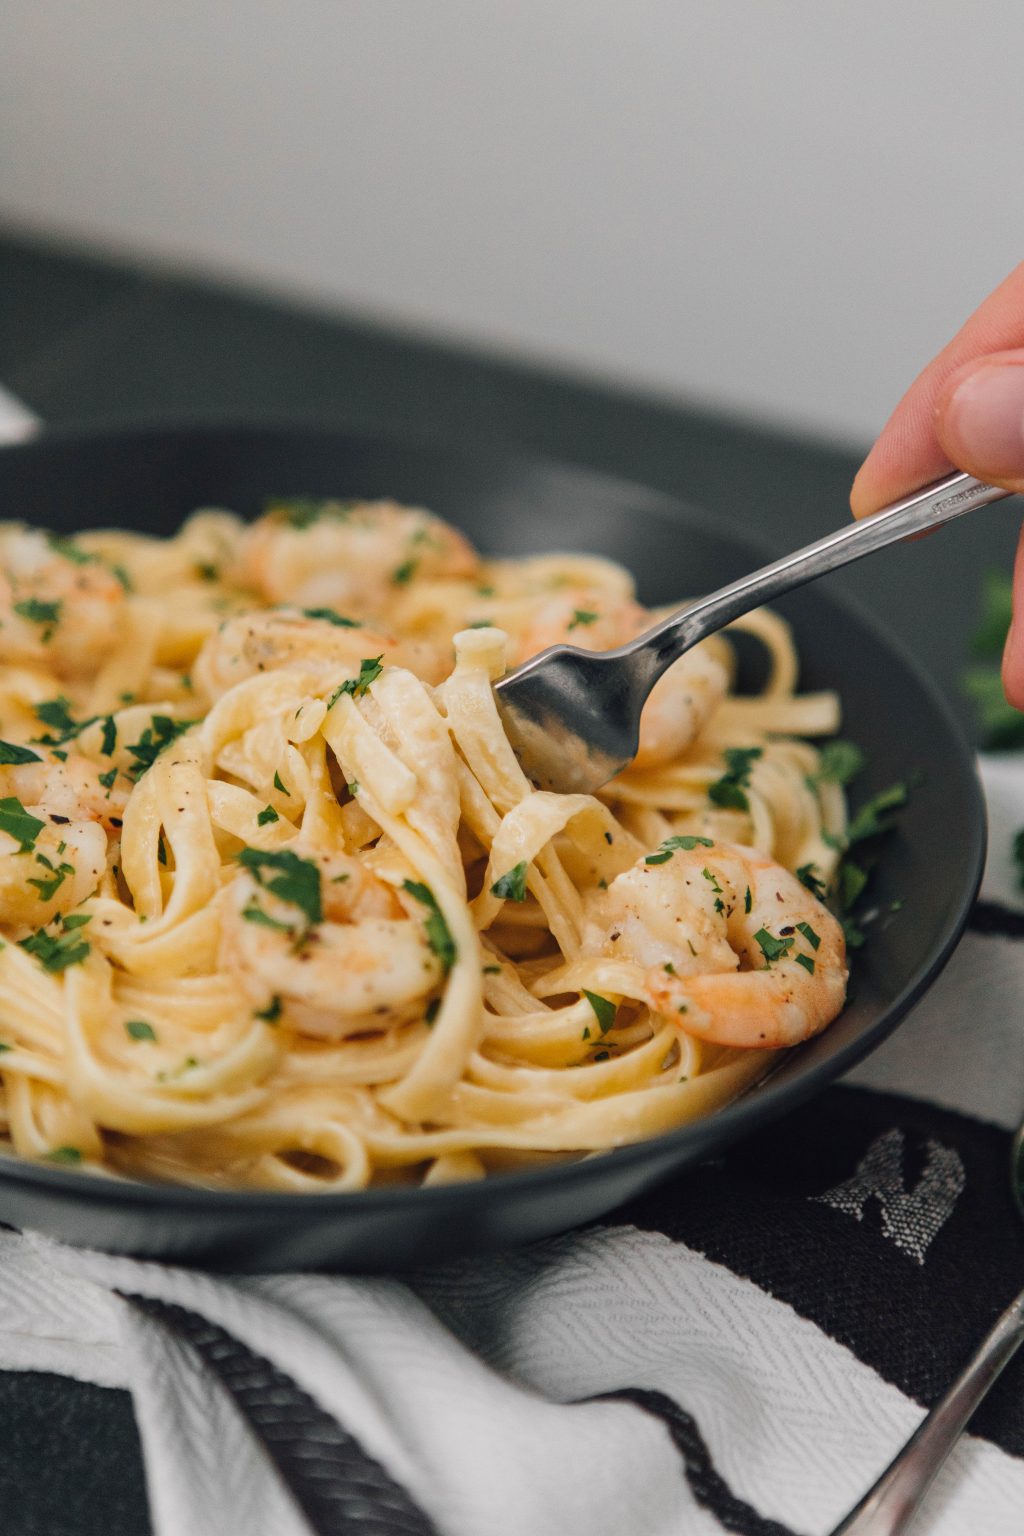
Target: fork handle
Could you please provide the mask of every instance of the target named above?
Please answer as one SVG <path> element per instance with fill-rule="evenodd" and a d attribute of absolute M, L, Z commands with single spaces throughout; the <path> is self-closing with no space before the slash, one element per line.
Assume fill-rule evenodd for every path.
<path fill-rule="evenodd" d="M 901 1536 L 919 1507 L 927 1491 L 974 1412 L 1024 1339 L 1024 1292 L 1005 1310 L 957 1379 L 933 1407 L 900 1452 L 864 1498 L 835 1529 L 831 1536 Z"/>
<path fill-rule="evenodd" d="M 652 682 L 692 645 L 742 615 L 819 576 L 913 534 L 939 526 L 974 509 L 1011 494 L 1008 490 L 982 482 L 960 471 L 931 484 L 859 522 L 853 523 L 744 577 L 655 626 L 629 648 L 648 650 Z"/>

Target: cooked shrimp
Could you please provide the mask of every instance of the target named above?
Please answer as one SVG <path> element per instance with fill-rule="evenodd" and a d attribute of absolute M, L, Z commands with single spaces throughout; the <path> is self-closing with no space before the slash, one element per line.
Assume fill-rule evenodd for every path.
<path fill-rule="evenodd" d="M 231 688 L 257 673 L 295 667 L 306 673 L 321 676 L 325 689 L 357 672 L 364 657 L 384 655 L 390 660 L 397 644 L 391 636 L 358 624 L 343 625 L 288 610 L 246 613 L 226 621 L 205 642 L 191 671 L 195 686 L 212 699 L 219 698 Z"/>
<path fill-rule="evenodd" d="M 382 501 L 357 503 L 322 502 L 282 504 L 254 523 L 242 537 L 238 560 L 230 575 L 238 584 L 252 588 L 270 602 L 290 602 L 304 608 L 330 607 L 345 615 L 361 617 L 382 609 L 408 582 L 421 578 L 473 576 L 479 561 L 468 541 L 456 530 L 426 511 Z"/>
<path fill-rule="evenodd" d="M 124 587 L 111 568 L 96 556 L 61 553 L 61 541 L 14 523 L 0 526 L 0 664 L 44 665 L 63 678 L 85 678 L 93 674 L 117 644 L 127 599 Z"/>
<path fill-rule="evenodd" d="M 747 848 L 699 839 L 692 848 L 679 847 L 655 864 L 642 860 L 623 873 L 594 901 L 584 937 L 584 952 L 632 960 L 646 969 L 645 989 L 649 1006 L 688 1033 L 726 1047 L 774 1048 L 794 1045 L 822 1030 L 843 1007 L 847 977 L 843 931 L 834 917 L 789 871 Z"/>
<path fill-rule="evenodd" d="M 336 854 L 315 859 L 321 875 L 322 919 L 309 925 L 298 907 L 246 872 L 237 876 L 222 930 L 222 959 L 254 997 L 272 995 L 285 1005 L 288 1022 L 302 1034 L 333 1040 L 408 1019 L 409 1005 L 426 998 L 441 978 L 441 965 L 427 943 L 422 922 L 406 917 L 392 890 L 352 857 Z"/>
<path fill-rule="evenodd" d="M 59 819 L 56 823 L 46 820 L 45 807 L 25 808 L 37 823 L 44 822 L 26 847 L 16 834 L 20 824 L 12 822 L 13 832 L 3 831 L 0 840 L 0 923 L 15 939 L 43 926 L 59 914 L 69 912 L 93 895 L 106 868 L 107 836 L 96 821 Z"/>
<path fill-rule="evenodd" d="M 657 766 L 677 758 L 696 739 L 728 689 L 728 673 L 720 658 L 705 643 L 689 651 L 655 684 L 641 716 L 639 751 L 634 761 L 638 768 Z M 519 636 L 517 664 L 553 645 L 566 642 L 591 651 L 611 649 L 627 642 L 655 623 L 655 616 L 636 602 L 586 588 L 564 588 L 544 600 Z"/>

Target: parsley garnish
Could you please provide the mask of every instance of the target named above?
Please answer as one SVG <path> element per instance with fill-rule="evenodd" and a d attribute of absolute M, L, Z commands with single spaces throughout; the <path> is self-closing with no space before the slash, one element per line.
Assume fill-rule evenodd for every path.
<path fill-rule="evenodd" d="M 266 824 L 279 822 L 280 818 L 276 810 L 272 806 L 268 805 L 257 814 L 257 824 L 261 826 Z"/>
<path fill-rule="evenodd" d="M 418 558 L 409 558 L 400 564 L 393 572 L 391 578 L 392 583 L 398 585 L 407 584 L 413 577 L 419 563 Z"/>
<path fill-rule="evenodd" d="M 597 621 L 599 617 L 599 613 L 587 610 L 575 609 L 573 613 L 572 619 L 567 627 L 567 632 L 572 632 L 576 627 L 583 626 L 588 626 Z"/>
<path fill-rule="evenodd" d="M 275 771 L 273 782 L 273 787 L 290 799 L 290 791 L 288 791 L 280 777 L 279 772 Z"/>
<path fill-rule="evenodd" d="M 403 883 L 403 889 L 428 909 L 428 915 L 425 922 L 428 943 L 441 962 L 443 970 L 447 973 L 453 966 L 457 957 L 457 949 L 444 916 L 430 888 L 423 883 L 406 879 Z"/>
<path fill-rule="evenodd" d="M 360 671 L 357 678 L 347 680 L 332 693 L 328 701 L 328 708 L 332 707 L 342 695 L 349 695 L 355 698 L 363 696 L 382 671 L 383 654 L 374 658 L 363 658 L 360 663 Z"/>
<path fill-rule="evenodd" d="M 346 502 L 300 497 L 272 501 L 265 506 L 265 515 L 277 521 L 281 521 L 299 531 L 304 531 L 323 518 L 345 519 L 358 503 L 352 501 Z"/>
<path fill-rule="evenodd" d="M 796 963 L 802 966 L 809 974 L 813 975 L 815 971 L 815 962 L 813 958 L 805 954 L 797 954 L 794 958 Z"/>
<path fill-rule="evenodd" d="M 254 1016 L 269 1024 L 276 1024 L 281 1016 L 283 1005 L 280 995 L 274 994 L 266 1008 L 256 1011 Z"/>
<path fill-rule="evenodd" d="M 82 550 L 74 543 L 73 539 L 57 535 L 48 531 L 45 536 L 50 547 L 55 553 L 77 565 L 82 565 L 98 562 L 100 556 Z"/>
<path fill-rule="evenodd" d="M 819 765 L 813 780 L 820 782 L 833 782 L 843 785 L 847 784 L 863 770 L 866 760 L 863 752 L 856 744 L 843 740 L 834 740 L 829 742 L 821 749 Z"/>
<path fill-rule="evenodd" d="M 16 765 L 42 761 L 42 757 L 29 748 L 14 744 L 0 741 L 0 765 Z"/>
<path fill-rule="evenodd" d="M 30 878 L 26 883 L 38 889 L 40 901 L 49 901 L 57 892 L 68 876 L 75 873 L 74 866 L 64 861 L 56 867 L 42 852 L 36 852 L 36 862 L 52 873 L 46 877 Z"/>
<path fill-rule="evenodd" d="M 44 829 L 45 823 L 27 812 L 19 799 L 15 796 L 0 798 L 0 828 L 20 843 L 19 852 L 23 853 L 32 849 L 39 832 Z"/>
<path fill-rule="evenodd" d="M 709 786 L 708 796 L 712 803 L 722 808 L 749 812 L 749 801 L 745 791 L 749 785 L 752 766 L 764 753 L 761 747 L 745 748 L 726 748 L 723 754 L 726 765 L 726 771 L 721 778 Z"/>
<path fill-rule="evenodd" d="M 745 890 L 744 907 L 745 914 L 750 914 L 752 907 L 752 896 L 751 889 L 748 885 Z"/>
<path fill-rule="evenodd" d="M 826 888 L 819 875 L 815 873 L 817 866 L 812 861 L 797 868 L 795 872 L 797 878 L 818 900 L 824 901 L 826 893 Z"/>
<path fill-rule="evenodd" d="M 889 831 L 894 823 L 894 813 L 907 804 L 910 785 L 906 782 L 898 782 L 877 794 L 858 809 L 846 832 L 846 842 L 848 846 Z"/>
<path fill-rule="evenodd" d="M 164 715 L 152 715 L 150 726 L 145 728 L 138 741 L 127 746 L 126 750 L 136 761 L 127 771 L 137 780 L 151 767 L 161 753 L 196 722 L 192 720 L 179 721 Z"/>
<path fill-rule="evenodd" d="M 434 998 L 428 1003 L 424 1016 L 425 1023 L 429 1026 L 433 1025 L 440 1010 L 441 1002 L 441 998 Z"/>
<path fill-rule="evenodd" d="M 492 884 L 491 893 L 498 898 L 523 903 L 527 894 L 527 861 L 521 861 Z"/>
<path fill-rule="evenodd" d="M 59 1164 L 76 1165 L 82 1161 L 82 1154 L 79 1148 L 69 1145 L 63 1145 L 43 1155 L 46 1160 Z"/>
<path fill-rule="evenodd" d="M 838 871 L 838 894 L 841 907 L 845 911 L 850 910 L 862 893 L 867 883 L 869 872 L 851 860 L 844 860 Z"/>
<path fill-rule="evenodd" d="M 70 966 L 85 961 L 90 951 L 90 944 L 76 931 L 92 920 L 89 914 L 73 914 L 60 920 L 61 925 L 51 934 L 43 928 L 20 942 L 20 946 L 39 960 L 45 970 L 52 974 L 61 973 Z"/>
<path fill-rule="evenodd" d="M 125 1029 L 129 1037 L 136 1041 L 156 1041 L 157 1035 L 152 1025 L 142 1020 L 131 1020 L 125 1022 Z"/>
<path fill-rule="evenodd" d="M 765 958 L 767 966 L 784 957 L 795 942 L 793 937 L 776 938 L 771 935 L 766 928 L 762 927 L 754 934 L 754 938 L 760 947 Z"/>
<path fill-rule="evenodd" d="M 795 925 L 798 932 L 800 932 L 815 951 L 820 947 L 820 937 L 814 929 L 806 922 L 800 922 Z"/>
<path fill-rule="evenodd" d="M 250 901 L 242 911 L 241 915 L 243 919 L 267 927 L 276 931 L 292 935 L 294 930 L 291 925 L 273 918 L 259 907 L 255 901 Z"/>
<path fill-rule="evenodd" d="M 117 738 L 117 727 L 112 715 L 108 715 L 103 719 L 101 750 L 103 755 L 111 756 L 116 748 Z"/>
<path fill-rule="evenodd" d="M 24 600 L 14 603 L 13 608 L 15 613 L 29 621 L 43 627 L 41 638 L 43 643 L 48 642 L 60 620 L 61 601 L 45 602 L 32 597 Z"/>
<path fill-rule="evenodd" d="M 98 781 L 108 792 L 107 799 L 117 777 L 118 769 L 115 767 L 102 774 L 98 775 Z"/>
<path fill-rule="evenodd" d="M 617 1005 L 610 1000 L 585 988 L 581 991 L 589 1004 L 597 1020 L 602 1036 L 614 1026 L 617 1012 Z"/>
<path fill-rule="evenodd" d="M 686 835 L 674 835 L 662 841 L 657 852 L 645 857 L 645 865 L 659 865 L 668 861 L 676 850 L 691 851 L 697 846 L 714 847 L 713 840 L 705 837 Z"/>
<path fill-rule="evenodd" d="M 288 850 L 270 852 L 244 846 L 237 855 L 237 860 L 253 875 L 257 883 L 282 900 L 299 908 L 310 925 L 320 922 L 322 917 L 320 871 L 315 862 L 302 858 Z"/>
<path fill-rule="evenodd" d="M 348 617 L 341 615 L 331 608 L 322 607 L 301 610 L 308 619 L 323 620 L 337 627 L 353 628 L 362 627 L 361 623 Z"/>
<path fill-rule="evenodd" d="M 43 744 L 58 745 L 76 736 L 88 725 L 94 723 L 98 716 L 77 723 L 70 714 L 69 709 L 70 702 L 65 696 L 61 695 L 54 699 L 46 701 L 33 706 L 35 715 L 41 723 L 50 727 L 58 735 L 47 735 L 35 739 Z"/>

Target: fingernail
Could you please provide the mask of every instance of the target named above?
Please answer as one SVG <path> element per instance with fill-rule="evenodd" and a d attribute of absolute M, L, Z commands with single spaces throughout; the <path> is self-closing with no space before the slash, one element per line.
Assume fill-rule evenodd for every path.
<path fill-rule="evenodd" d="M 992 477 L 1009 477 L 1024 474 L 1024 365 L 1011 363 L 985 365 L 964 380 L 955 391 L 945 413 L 946 440 L 953 438 L 962 450 L 962 458 L 974 468 Z"/>

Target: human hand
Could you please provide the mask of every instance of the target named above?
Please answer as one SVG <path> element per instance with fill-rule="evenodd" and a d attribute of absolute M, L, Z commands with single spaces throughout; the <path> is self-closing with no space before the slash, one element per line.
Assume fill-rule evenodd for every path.
<path fill-rule="evenodd" d="M 974 313 L 958 333 L 918 377 L 903 397 L 855 478 L 850 500 L 855 517 L 860 518 L 957 468 L 988 482 L 1024 493 L 1024 266 L 1022 262 Z M 1024 709 L 1024 535 L 1022 531 L 1014 572 L 1014 615 L 1003 658 L 1003 684 L 1010 703 Z"/>

